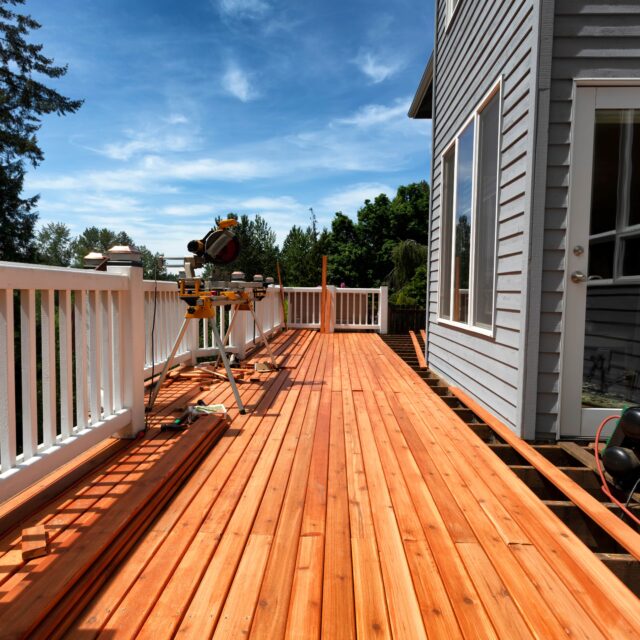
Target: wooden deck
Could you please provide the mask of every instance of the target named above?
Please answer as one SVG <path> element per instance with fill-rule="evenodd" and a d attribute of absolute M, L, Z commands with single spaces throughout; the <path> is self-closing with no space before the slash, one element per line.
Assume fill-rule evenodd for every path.
<path fill-rule="evenodd" d="M 332 334 L 289 332 L 278 343 L 285 367 L 260 383 L 241 383 L 241 391 L 251 411 L 243 417 L 234 412 L 230 428 L 209 452 L 116 569 L 65 630 L 68 638 L 210 638 L 350 637 L 441 638 L 638 638 L 640 627 L 640 602 L 375 334 Z M 160 413 L 185 400 L 185 388 L 174 383 L 159 398 Z M 190 389 L 210 401 L 229 397 L 228 385 L 218 383 L 213 391 Z M 0 598 L 11 600 L 2 586 L 0 573 Z M 0 638 L 5 619 L 0 603 Z"/>

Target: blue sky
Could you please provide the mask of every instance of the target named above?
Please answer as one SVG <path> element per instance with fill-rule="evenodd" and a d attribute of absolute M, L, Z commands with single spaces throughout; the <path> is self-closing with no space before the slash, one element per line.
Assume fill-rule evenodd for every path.
<path fill-rule="evenodd" d="M 139 243 L 168 255 L 184 255 L 188 239 L 205 234 L 216 215 L 232 212 L 264 215 L 282 242 L 292 224 L 308 225 L 311 206 L 321 225 L 328 225 L 336 210 L 354 216 L 365 199 L 384 192 L 393 197 L 397 186 L 429 177 L 430 123 L 411 120 L 405 116 L 433 45 L 433 2 L 413 0 L 295 0 L 99 0 L 27 0 L 26 10 L 44 26 L 33 38 L 45 45 L 45 53 L 70 66 L 68 74 L 54 85 L 65 95 L 86 100 L 79 112 L 62 118 L 48 116 L 39 134 L 46 161 L 27 175 L 27 194 L 41 193 L 40 222 L 65 221 L 75 235 L 91 224 L 126 231 Z"/>

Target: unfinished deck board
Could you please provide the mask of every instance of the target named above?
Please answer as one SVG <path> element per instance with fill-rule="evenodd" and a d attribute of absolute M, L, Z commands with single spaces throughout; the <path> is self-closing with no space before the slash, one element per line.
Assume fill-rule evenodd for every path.
<path fill-rule="evenodd" d="M 241 417 L 234 411 L 228 385 L 218 382 L 201 394 L 210 402 L 229 401 L 232 420 L 228 433 L 208 453 L 110 577 L 70 620 L 66 636 L 115 638 L 228 637 L 437 638 L 635 638 L 640 620 L 639 601 L 526 487 L 419 377 L 374 334 L 325 334 L 289 331 L 277 340 L 278 357 L 286 367 L 240 389 L 251 413 Z M 198 396 L 197 383 L 175 381 L 158 401 L 165 420 L 175 406 Z M 156 452 L 140 449 L 123 468 L 111 467 L 112 480 L 129 477 Z M 57 506 L 91 506 L 104 497 L 81 494 Z M 6 540 L 0 568 L 15 561 L 15 538 Z M 64 516 L 60 536 L 74 528 L 77 519 Z M 14 579 L 16 568 L 10 568 L 4 587 Z"/>

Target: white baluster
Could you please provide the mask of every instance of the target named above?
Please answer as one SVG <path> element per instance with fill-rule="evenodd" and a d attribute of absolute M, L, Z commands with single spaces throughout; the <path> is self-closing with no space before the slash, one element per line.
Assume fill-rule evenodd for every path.
<path fill-rule="evenodd" d="M 102 376 L 103 396 L 102 400 L 104 415 L 109 416 L 113 414 L 113 345 L 112 322 L 112 315 L 111 292 L 105 291 L 100 294 L 100 313 L 102 325 L 102 338 L 101 342 L 102 354 Z"/>
<path fill-rule="evenodd" d="M 91 412 L 90 421 L 93 426 L 101 420 L 102 409 L 101 394 L 102 387 L 101 380 L 101 350 L 102 320 L 99 307 L 99 293 L 96 291 L 89 291 L 89 346 L 90 412 Z"/>
<path fill-rule="evenodd" d="M 46 449 L 56 442 L 57 391 L 56 376 L 55 299 L 53 290 L 42 290 L 41 295 L 41 342 L 42 364 L 42 410 L 43 443 Z"/>
<path fill-rule="evenodd" d="M 4 357 L 0 359 L 0 470 L 4 472 L 13 467 L 16 461 L 16 430 L 15 373 L 14 366 L 15 362 L 14 343 L 14 318 L 13 289 L 0 290 L 0 352 Z"/>
<path fill-rule="evenodd" d="M 76 405 L 77 427 L 81 429 L 89 425 L 89 412 L 87 366 L 87 330 L 86 291 L 75 291 L 74 315 L 75 323 L 75 360 L 76 382 Z"/>
<path fill-rule="evenodd" d="M 23 452 L 25 461 L 35 455 L 38 446 L 37 437 L 37 398 L 36 359 L 35 290 L 21 290 L 21 352 L 22 416 Z"/>
<path fill-rule="evenodd" d="M 64 440 L 71 435 L 73 427 L 73 344 L 72 321 L 72 307 L 71 292 L 68 290 L 58 291 L 59 359 L 60 376 L 59 381 L 60 405 L 60 423 L 61 435 Z"/>

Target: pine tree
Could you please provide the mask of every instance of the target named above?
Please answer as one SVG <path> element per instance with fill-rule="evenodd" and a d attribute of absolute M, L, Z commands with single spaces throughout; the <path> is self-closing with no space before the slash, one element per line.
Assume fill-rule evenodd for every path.
<path fill-rule="evenodd" d="M 26 163 L 36 166 L 45 158 L 35 135 L 40 128 L 42 116 L 53 113 L 64 115 L 75 112 L 81 105 L 83 101 L 66 98 L 40 81 L 42 77 L 54 79 L 64 76 L 67 71 L 67 66 L 56 66 L 53 60 L 42 53 L 43 45 L 29 42 L 30 33 L 40 28 L 40 24 L 29 16 L 12 10 L 17 5 L 23 5 L 26 0 L 0 0 L 0 227 L 3 233 L 0 243 L 0 259 L 22 261 L 36 258 L 34 242 L 34 229 L 37 218 L 36 206 L 39 196 L 23 197 L 22 193 Z"/>

